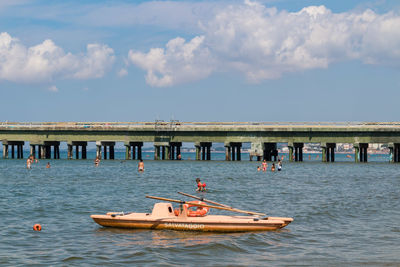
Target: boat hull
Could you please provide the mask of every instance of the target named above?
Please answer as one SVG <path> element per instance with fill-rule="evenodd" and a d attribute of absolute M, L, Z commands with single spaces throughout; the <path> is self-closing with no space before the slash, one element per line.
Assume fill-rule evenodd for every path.
<path fill-rule="evenodd" d="M 113 216 L 109 215 L 91 215 L 92 219 L 101 226 L 108 227 L 126 228 L 133 229 L 148 229 L 161 230 L 166 229 L 170 230 L 191 231 L 214 232 L 236 232 L 259 231 L 267 231 L 276 230 L 284 227 L 291 222 L 292 218 L 283 218 L 287 221 L 275 218 L 271 219 L 243 218 L 247 216 L 233 216 L 213 215 L 204 217 L 184 218 L 175 217 L 167 218 L 152 218 L 152 216 L 144 217 L 140 215 L 134 216 L 136 215 Z"/>

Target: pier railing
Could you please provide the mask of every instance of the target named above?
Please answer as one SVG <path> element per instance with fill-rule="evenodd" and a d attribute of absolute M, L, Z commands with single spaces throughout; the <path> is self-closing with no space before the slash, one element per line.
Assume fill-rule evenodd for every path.
<path fill-rule="evenodd" d="M 270 127 L 279 128 L 296 127 L 305 128 L 324 127 L 341 128 L 345 127 L 358 128 L 400 128 L 400 122 L 185 122 L 175 121 L 137 122 L 12 122 L 6 121 L 4 122 L 0 122 L 0 129 L 25 128 L 36 128 L 67 129 L 65 128 L 73 129 L 96 128 L 149 128 L 161 130 L 182 127 L 194 127 L 198 128 L 209 127 L 227 127 L 232 128 L 236 127 L 261 128 L 265 127 L 266 128 Z"/>

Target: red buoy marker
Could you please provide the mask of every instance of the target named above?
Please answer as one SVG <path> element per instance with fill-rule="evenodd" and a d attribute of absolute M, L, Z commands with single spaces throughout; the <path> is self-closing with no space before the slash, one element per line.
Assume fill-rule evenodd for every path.
<path fill-rule="evenodd" d="M 41 231 L 41 229 L 42 229 L 40 224 L 36 224 L 33 226 L 33 230 L 37 231 Z"/>

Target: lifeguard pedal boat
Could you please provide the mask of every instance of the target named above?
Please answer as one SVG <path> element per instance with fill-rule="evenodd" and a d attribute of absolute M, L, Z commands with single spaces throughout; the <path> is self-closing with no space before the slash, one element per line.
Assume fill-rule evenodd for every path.
<path fill-rule="evenodd" d="M 171 199 L 149 196 L 145 197 L 171 202 L 176 202 L 180 204 L 179 209 L 174 210 L 171 203 L 156 203 L 151 213 L 126 213 L 110 212 L 104 215 L 91 215 L 92 219 L 101 226 L 110 227 L 138 229 L 159 229 L 180 230 L 193 231 L 216 232 L 235 232 L 258 231 L 276 230 L 284 227 L 293 221 L 293 218 L 279 217 L 266 217 L 260 218 L 266 214 L 240 210 L 215 202 L 187 194 L 179 192 L 184 195 L 192 197 L 202 201 L 189 201 L 189 202 Z M 225 210 L 236 212 L 250 214 L 246 216 L 212 215 L 206 214 L 210 208 Z M 214 204 L 214 206 L 208 205 L 205 202 Z"/>

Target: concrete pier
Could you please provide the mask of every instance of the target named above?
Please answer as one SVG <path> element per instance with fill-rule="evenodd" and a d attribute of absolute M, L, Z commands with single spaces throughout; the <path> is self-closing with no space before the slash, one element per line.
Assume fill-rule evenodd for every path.
<path fill-rule="evenodd" d="M 212 143 L 210 142 L 195 142 L 196 154 L 196 160 L 211 160 L 211 149 Z"/>
<path fill-rule="evenodd" d="M 335 153 L 336 143 L 321 143 L 322 153 L 322 161 L 325 162 L 334 162 L 335 160 Z"/>
<path fill-rule="evenodd" d="M 73 159 L 73 150 L 75 146 L 75 159 L 87 159 L 87 142 L 85 141 L 73 141 L 67 143 L 67 158 L 69 159 Z"/>
<path fill-rule="evenodd" d="M 115 154 L 114 150 L 115 142 L 113 141 L 96 141 L 96 157 L 105 159 L 111 159 L 111 160 L 115 159 Z M 103 146 L 103 153 L 102 153 L 101 149 Z"/>
<path fill-rule="evenodd" d="M 264 144 L 263 156 L 263 160 L 270 161 L 277 161 L 278 154 L 277 145 L 276 143 L 264 143 L 263 146 Z"/>
<path fill-rule="evenodd" d="M 181 152 L 182 142 L 171 142 L 170 145 L 170 160 L 181 160 Z"/>
<path fill-rule="evenodd" d="M 300 161 L 301 163 L 303 160 L 303 151 L 304 143 L 288 143 L 289 151 L 289 160 L 292 161 L 294 160 L 296 162 Z M 294 150 L 294 154 L 293 156 L 293 152 Z"/>
<path fill-rule="evenodd" d="M 154 151 L 155 149 L 154 158 L 156 160 L 164 160 L 169 159 L 170 155 L 170 150 L 169 152 L 170 144 L 169 142 L 154 142 Z"/>
<path fill-rule="evenodd" d="M 143 142 L 125 142 L 124 144 L 126 149 L 125 158 L 127 160 L 133 159 L 134 160 L 139 159 L 137 160 L 142 160 L 142 152 Z"/>
<path fill-rule="evenodd" d="M 13 141 L 3 140 L 3 158 L 5 159 L 9 158 L 9 153 L 11 152 L 11 157 L 12 159 L 17 158 L 17 159 L 21 159 L 24 157 L 23 154 L 23 147 L 25 142 L 23 141 Z M 9 147 L 11 147 L 11 151 L 9 150 Z"/>
<path fill-rule="evenodd" d="M 240 142 L 230 142 L 228 145 L 230 152 L 229 154 L 230 156 L 228 160 L 235 161 L 241 161 L 241 151 L 242 143 Z M 224 146 L 227 147 L 227 145 Z"/>
<path fill-rule="evenodd" d="M 0 140 L 3 145 L 3 158 L 23 158 L 23 142 L 29 142 L 31 146 L 31 153 L 40 158 L 58 157 L 59 146 L 52 148 L 48 142 L 68 142 L 68 158 L 76 157 L 77 149 L 79 158 L 84 158 L 86 146 L 77 146 L 71 142 L 96 142 L 96 155 L 105 158 L 114 158 L 114 142 L 128 143 L 126 158 L 140 158 L 139 145 L 132 149 L 128 142 L 147 142 L 154 143 L 156 152 L 155 159 L 176 159 L 180 153 L 181 142 L 195 143 L 197 160 L 211 160 L 211 143 L 225 143 L 225 160 L 241 160 L 241 143 L 259 144 L 264 147 L 258 152 L 251 155 L 276 161 L 275 148 L 276 143 L 288 143 L 289 161 L 303 161 L 302 144 L 307 143 L 334 144 L 341 143 L 354 144 L 356 157 L 355 161 L 368 162 L 368 143 L 388 144 L 392 162 L 399 162 L 400 122 L 367 122 L 363 123 L 351 122 L 334 123 L 330 122 L 295 122 L 291 123 L 273 122 L 183 122 L 173 121 L 167 122 L 50 122 L 34 123 L 0 122 Z M 323 145 L 323 161 L 335 161 L 335 148 Z M 108 145 L 101 142 L 113 142 Z M 22 142 L 17 144 L 11 142 Z"/>
<path fill-rule="evenodd" d="M 390 151 L 390 162 L 392 163 L 396 163 L 400 162 L 400 144 L 396 143 L 390 143 L 389 142 L 388 147 Z"/>
<path fill-rule="evenodd" d="M 359 152 L 357 156 L 359 160 L 359 162 L 368 162 L 368 152 L 367 154 L 368 147 L 368 143 L 360 143 L 353 145 L 356 147 L 358 147 Z"/>

